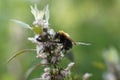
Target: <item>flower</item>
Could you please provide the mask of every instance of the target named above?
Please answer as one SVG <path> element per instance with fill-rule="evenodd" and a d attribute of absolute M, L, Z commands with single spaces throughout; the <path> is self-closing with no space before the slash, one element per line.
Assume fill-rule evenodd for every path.
<path fill-rule="evenodd" d="M 49 25 L 48 21 L 49 19 L 49 15 L 48 4 L 45 9 L 39 11 L 36 4 L 35 6 L 34 4 L 34 7 L 31 6 L 31 12 L 33 15 L 35 19 L 35 22 L 34 20 L 33 25 L 35 25 L 35 27 L 40 27 L 40 26 L 45 29 L 48 29 Z M 45 20 L 43 19 L 44 17 L 44 15 L 46 19 Z"/>
<path fill-rule="evenodd" d="M 74 62 L 70 62 L 72 63 L 68 64 L 68 67 L 64 70 L 69 71 L 70 71 L 70 70 L 73 66 L 75 63 Z"/>
<path fill-rule="evenodd" d="M 44 72 L 41 77 L 42 78 L 36 78 L 32 80 L 51 80 L 50 69 L 51 68 L 46 68 L 45 67 Z"/>
<path fill-rule="evenodd" d="M 42 78 L 46 80 L 51 80 L 50 69 L 51 68 L 45 68 L 44 71 L 45 73 L 42 74 Z"/>
<path fill-rule="evenodd" d="M 34 4 L 34 7 L 31 6 L 31 12 L 33 15 L 35 19 L 35 21 L 38 21 L 43 19 L 44 14 L 44 10 L 39 11 L 36 4 L 35 6 Z"/>
<path fill-rule="evenodd" d="M 65 76 L 65 78 L 70 76 L 70 70 L 73 66 L 75 63 L 71 62 L 70 65 L 69 63 L 66 69 L 60 71 L 60 73 L 64 78 Z"/>
<path fill-rule="evenodd" d="M 37 42 L 37 37 L 38 39 L 39 35 L 35 35 L 34 39 L 33 37 L 29 37 L 28 40 L 31 41 L 31 42 L 36 44 L 36 49 L 37 55 L 38 57 L 40 53 L 43 53 L 44 47 L 43 43 L 38 41 Z"/>
<path fill-rule="evenodd" d="M 83 80 L 87 80 L 93 75 L 89 73 L 85 73 L 83 76 Z"/>
<path fill-rule="evenodd" d="M 47 58 L 47 55 L 44 53 L 40 53 L 42 54 L 38 54 L 36 57 L 38 58 L 45 59 Z"/>
<path fill-rule="evenodd" d="M 45 58 L 41 60 L 41 64 L 49 64 L 48 60 L 46 59 L 48 58 Z"/>

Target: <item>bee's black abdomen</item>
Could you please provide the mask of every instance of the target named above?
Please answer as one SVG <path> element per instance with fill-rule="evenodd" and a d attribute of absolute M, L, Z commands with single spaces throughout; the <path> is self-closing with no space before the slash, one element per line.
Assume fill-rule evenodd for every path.
<path fill-rule="evenodd" d="M 65 39 L 63 43 L 65 51 L 66 50 L 70 50 L 68 49 L 72 48 L 72 42 L 70 40 L 66 39 Z"/>

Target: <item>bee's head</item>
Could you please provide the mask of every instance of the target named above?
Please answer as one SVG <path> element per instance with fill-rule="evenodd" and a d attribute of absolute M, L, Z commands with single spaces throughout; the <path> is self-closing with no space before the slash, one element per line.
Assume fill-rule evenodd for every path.
<path fill-rule="evenodd" d="M 60 36 L 59 32 L 55 32 L 57 33 L 55 34 L 54 39 L 56 39 L 60 37 Z"/>
<path fill-rule="evenodd" d="M 68 37 L 66 38 L 70 37 L 69 34 L 61 30 L 57 32 L 56 33 L 54 38 L 56 39 L 57 38 L 64 37 Z"/>
<path fill-rule="evenodd" d="M 63 35 L 65 32 L 61 30 L 57 32 L 59 35 Z"/>
<path fill-rule="evenodd" d="M 56 32 L 55 36 L 55 40 L 57 38 L 61 38 L 59 37 L 61 36 L 65 33 L 64 32 L 60 30 L 61 31 Z"/>
<path fill-rule="evenodd" d="M 70 37 L 69 34 L 61 30 L 57 32 L 59 33 L 58 34 L 62 36 L 69 37 Z"/>

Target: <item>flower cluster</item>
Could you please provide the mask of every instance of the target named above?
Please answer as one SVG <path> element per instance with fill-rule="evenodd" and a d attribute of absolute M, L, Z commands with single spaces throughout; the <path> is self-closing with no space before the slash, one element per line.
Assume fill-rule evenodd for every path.
<path fill-rule="evenodd" d="M 31 37 L 27 39 L 31 41 L 31 42 L 36 44 L 36 51 L 37 55 L 36 57 L 41 59 L 41 64 L 52 66 L 53 66 L 53 69 L 51 69 L 48 67 L 44 69 L 44 72 L 39 80 L 62 80 L 69 77 L 70 75 L 70 71 L 71 67 L 75 64 L 72 62 L 70 63 L 67 68 L 63 69 L 65 68 L 60 68 L 58 67 L 58 63 L 61 61 L 65 54 L 66 49 L 65 51 L 64 47 L 65 46 L 58 41 L 60 41 L 59 37 L 58 39 L 55 38 L 57 33 L 58 32 L 56 32 L 51 28 L 50 27 L 48 22 L 49 18 L 49 13 L 48 6 L 46 6 L 46 8 L 40 11 L 38 10 L 36 5 L 33 7 L 31 7 L 31 11 L 35 19 L 35 22 L 34 20 L 32 30 L 34 31 L 35 35 L 34 37 Z"/>
<path fill-rule="evenodd" d="M 47 80 L 63 80 L 65 78 L 70 76 L 70 71 L 71 67 L 75 64 L 74 63 L 70 63 L 66 69 L 60 69 L 56 68 L 52 69 L 52 73 L 50 72 L 50 68 L 46 68 L 44 69 L 44 73 L 42 74 L 42 78 L 38 78 L 40 79 Z"/>

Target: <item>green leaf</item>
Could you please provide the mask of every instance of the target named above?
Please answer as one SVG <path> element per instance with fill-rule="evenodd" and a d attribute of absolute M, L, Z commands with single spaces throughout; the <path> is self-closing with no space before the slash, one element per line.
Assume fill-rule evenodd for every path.
<path fill-rule="evenodd" d="M 42 65 L 40 62 L 39 64 L 37 64 L 28 69 L 25 75 L 25 79 L 27 79 L 33 71 Z"/>
<path fill-rule="evenodd" d="M 12 21 L 18 24 L 22 27 L 24 28 L 31 29 L 32 31 L 32 27 L 26 23 L 23 22 L 18 20 L 11 19 L 11 21 Z"/>
<path fill-rule="evenodd" d="M 18 52 L 15 53 L 17 54 L 15 54 L 9 59 L 8 59 L 7 63 L 8 63 L 13 60 L 13 59 L 21 54 L 25 53 L 26 52 L 35 51 L 37 49 L 24 49 L 26 50 L 22 50 Z"/>

